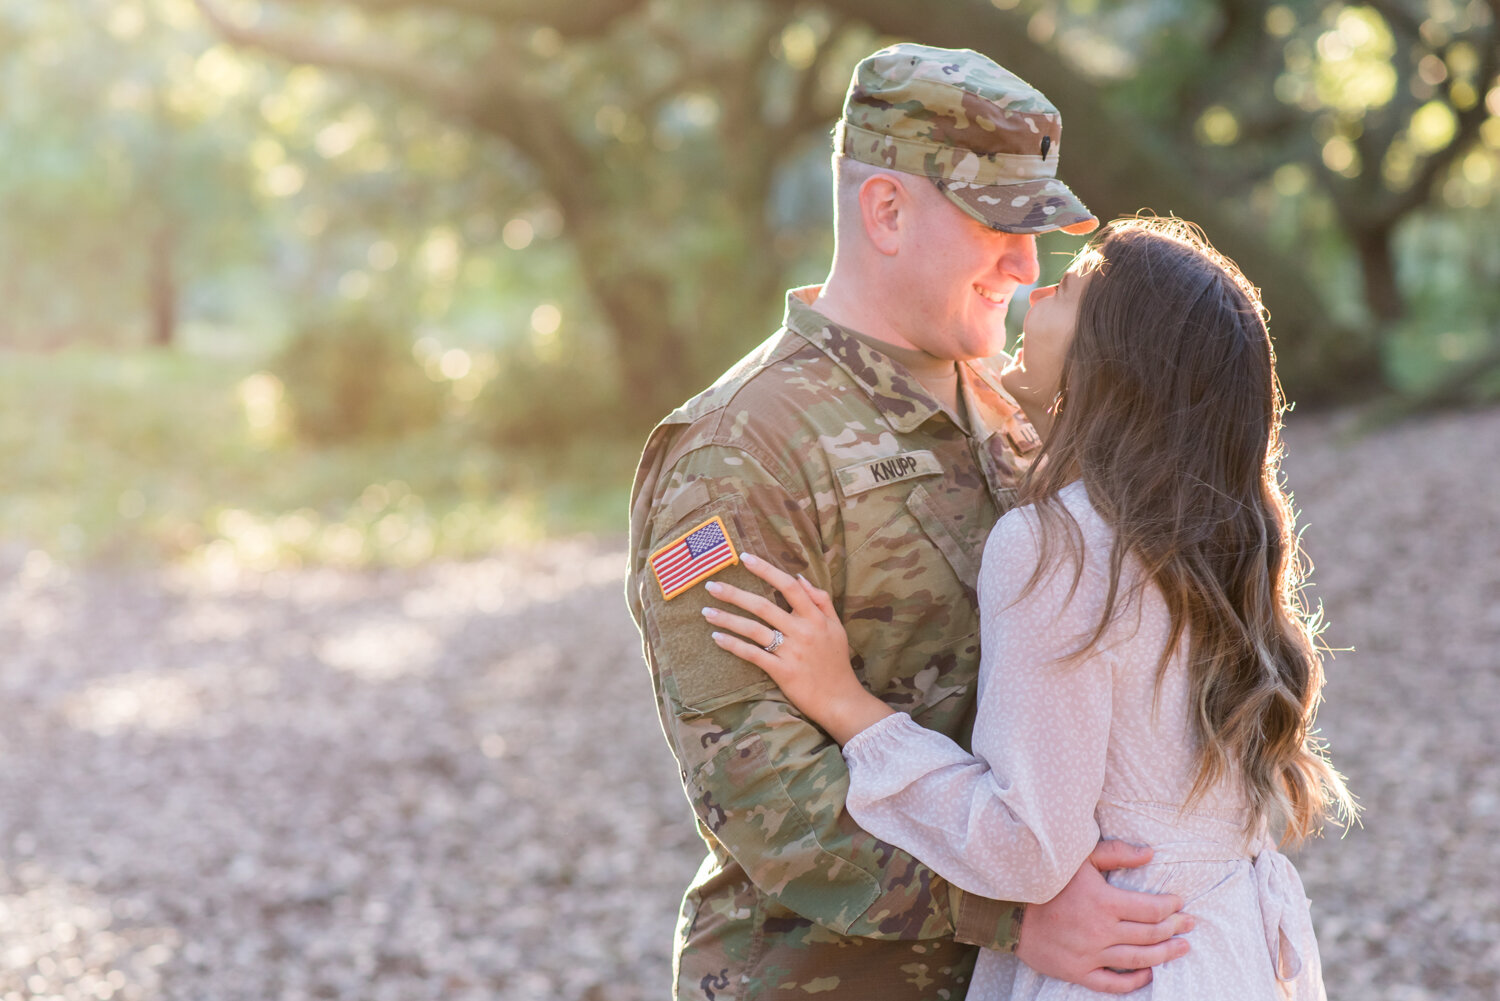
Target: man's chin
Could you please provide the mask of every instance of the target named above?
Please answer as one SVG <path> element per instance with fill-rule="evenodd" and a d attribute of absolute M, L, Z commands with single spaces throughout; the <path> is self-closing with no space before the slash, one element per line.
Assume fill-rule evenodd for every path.
<path fill-rule="evenodd" d="M 968 360 L 988 359 L 1003 364 L 1009 364 L 1011 357 L 1005 350 L 1006 340 L 1003 331 L 997 336 L 989 336 L 977 339 L 966 347 L 972 352 Z"/>

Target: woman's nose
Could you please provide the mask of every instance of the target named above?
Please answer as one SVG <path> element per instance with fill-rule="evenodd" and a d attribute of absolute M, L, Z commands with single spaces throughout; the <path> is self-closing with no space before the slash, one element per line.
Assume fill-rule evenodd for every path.
<path fill-rule="evenodd" d="M 1042 286 L 1035 289 L 1029 295 L 1029 303 L 1033 305 L 1046 298 L 1050 297 L 1056 293 L 1058 286 L 1054 285 Z"/>

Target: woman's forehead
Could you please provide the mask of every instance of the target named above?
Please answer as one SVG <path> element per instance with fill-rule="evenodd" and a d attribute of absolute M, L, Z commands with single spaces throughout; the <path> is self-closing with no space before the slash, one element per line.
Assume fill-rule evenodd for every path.
<path fill-rule="evenodd" d="M 1100 269 L 1105 262 L 1105 258 L 1095 246 L 1089 245 L 1081 249 L 1075 256 L 1065 271 L 1082 277 L 1088 275 Z"/>

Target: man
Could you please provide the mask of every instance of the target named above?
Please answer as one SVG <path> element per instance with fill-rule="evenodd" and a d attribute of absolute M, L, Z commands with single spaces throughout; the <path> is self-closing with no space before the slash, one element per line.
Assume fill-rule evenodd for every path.
<path fill-rule="evenodd" d="M 706 578 L 768 593 L 736 560 L 740 552 L 764 557 L 830 591 L 847 626 L 856 669 L 867 688 L 929 727 L 967 741 L 978 665 L 976 574 L 987 533 L 1014 500 L 1014 483 L 1037 439 L 982 360 L 1002 354 L 1009 297 L 1039 276 L 1034 234 L 1058 228 L 1086 232 L 1098 223 L 1056 176 L 1061 118 L 1040 93 L 977 52 L 898 44 L 858 65 L 835 137 L 836 251 L 826 284 L 790 292 L 783 328 L 656 429 L 646 446 L 632 496 L 629 604 L 643 635 L 662 722 L 709 853 L 685 897 L 678 929 L 674 997 L 716 1001 L 817 996 L 832 999 L 961 999 L 978 946 L 1010 950 L 1048 975 L 1119 993 L 1145 984 L 1151 965 L 1186 952 L 1180 900 L 1116 891 L 1087 863 L 1054 902 L 1026 907 L 967 895 L 906 854 L 861 831 L 843 810 L 848 776 L 837 744 L 795 712 L 764 673 L 716 648 L 703 617 Z M 1102 868 L 1142 864 L 1150 853 L 1105 842 L 1093 859 Z"/>

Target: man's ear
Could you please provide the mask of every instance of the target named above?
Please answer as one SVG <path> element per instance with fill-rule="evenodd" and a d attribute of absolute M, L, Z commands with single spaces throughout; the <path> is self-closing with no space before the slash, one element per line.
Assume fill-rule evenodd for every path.
<path fill-rule="evenodd" d="M 898 179 L 885 174 L 876 174 L 866 179 L 860 186 L 859 195 L 862 222 L 868 239 L 879 252 L 888 256 L 895 256 L 900 246 L 902 225 L 910 211 L 910 196 Z"/>

